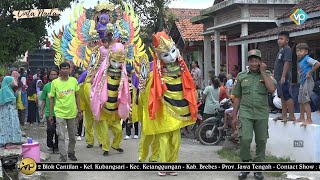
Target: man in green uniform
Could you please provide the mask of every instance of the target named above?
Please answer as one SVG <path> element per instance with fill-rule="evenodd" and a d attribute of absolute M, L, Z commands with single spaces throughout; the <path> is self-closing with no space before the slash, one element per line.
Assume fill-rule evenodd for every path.
<path fill-rule="evenodd" d="M 265 152 L 268 135 L 268 120 L 269 116 L 268 97 L 267 98 L 268 92 L 272 93 L 276 90 L 275 83 L 270 76 L 272 74 L 266 71 L 267 65 L 261 61 L 261 51 L 254 49 L 248 52 L 249 70 L 239 73 L 232 93 L 235 97 L 234 101 L 233 122 L 238 124 L 237 113 L 240 108 L 239 116 L 240 124 L 239 132 L 240 130 L 240 157 L 243 162 L 248 162 L 251 160 L 250 151 L 250 147 L 253 136 L 253 132 L 255 133 L 256 151 L 256 156 L 253 160 L 253 162 L 262 162 L 265 158 Z M 255 172 L 254 175 L 255 179 L 262 180 L 264 177 L 261 172 Z M 241 172 L 238 177 L 241 180 L 246 179 L 249 172 Z"/>

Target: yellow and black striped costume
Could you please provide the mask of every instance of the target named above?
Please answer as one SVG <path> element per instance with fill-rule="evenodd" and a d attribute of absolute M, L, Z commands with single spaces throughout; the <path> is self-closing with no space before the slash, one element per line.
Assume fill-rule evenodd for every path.
<path fill-rule="evenodd" d="M 121 76 L 121 72 L 113 72 L 117 70 L 113 70 L 109 68 L 108 71 L 108 78 L 107 82 L 108 94 L 108 99 L 104 106 L 104 111 L 107 113 L 103 115 L 108 115 L 108 118 L 110 118 L 113 120 L 119 120 L 120 118 L 118 114 L 118 89 L 120 84 Z M 111 114 L 111 118 L 110 116 Z"/>
<path fill-rule="evenodd" d="M 121 78 L 121 71 L 117 69 L 112 69 L 112 67 L 109 67 L 107 74 L 107 78 L 108 78 L 107 82 L 108 94 L 108 99 L 104 106 L 103 110 L 100 117 L 101 121 L 99 121 L 105 130 L 104 136 L 106 137 L 102 147 L 103 151 L 109 151 L 110 147 L 110 138 L 109 127 L 110 127 L 114 136 L 113 141 L 111 146 L 116 149 L 120 148 L 120 144 L 122 140 L 122 127 L 120 122 L 120 118 L 118 114 L 118 89 L 120 84 Z"/>

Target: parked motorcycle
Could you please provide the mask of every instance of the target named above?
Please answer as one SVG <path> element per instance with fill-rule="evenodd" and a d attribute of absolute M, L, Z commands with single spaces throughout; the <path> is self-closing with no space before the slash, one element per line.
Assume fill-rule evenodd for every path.
<path fill-rule="evenodd" d="M 220 107 L 217 111 L 214 116 L 207 119 L 200 125 L 197 131 L 197 138 L 200 142 L 201 144 L 206 145 L 217 145 L 229 134 L 228 130 L 224 129 L 225 130 L 219 130 L 218 128 L 223 126 L 224 122 L 224 114 L 225 110 L 230 108 L 232 102 L 228 99 L 226 99 L 222 101 L 221 100 Z"/>
<path fill-rule="evenodd" d="M 195 139 L 197 136 L 196 137 L 196 132 L 198 128 L 202 123 L 203 118 L 204 104 L 202 101 L 199 101 L 198 104 L 198 116 L 196 122 L 193 124 L 185 127 L 181 129 L 183 134 L 187 137 L 191 139 Z"/>

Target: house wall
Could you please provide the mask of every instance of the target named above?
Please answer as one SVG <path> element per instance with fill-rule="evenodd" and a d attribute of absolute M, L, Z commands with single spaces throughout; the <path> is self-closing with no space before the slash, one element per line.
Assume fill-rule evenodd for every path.
<path fill-rule="evenodd" d="M 234 6 L 229 8 L 228 8 L 218 11 L 214 19 L 215 21 L 215 26 L 223 24 L 230 22 L 232 22 L 238 19 L 240 19 L 241 15 L 241 8 L 237 7 L 238 6 Z"/>
<path fill-rule="evenodd" d="M 278 51 L 279 51 L 278 45 L 276 40 L 272 40 L 274 41 L 270 41 L 258 43 L 256 48 L 260 50 L 262 54 L 262 60 L 267 64 L 268 68 L 268 69 L 272 70 L 274 69 L 274 65 Z"/>
<path fill-rule="evenodd" d="M 262 5 L 264 6 L 258 5 L 249 5 L 248 9 L 251 17 L 266 17 L 275 18 L 279 17 L 290 9 L 293 5 Z"/>
<path fill-rule="evenodd" d="M 249 8 L 249 13 L 251 17 L 269 17 L 269 9 L 273 7 L 269 6 L 263 5 L 265 6 L 257 5 L 250 5 Z"/>

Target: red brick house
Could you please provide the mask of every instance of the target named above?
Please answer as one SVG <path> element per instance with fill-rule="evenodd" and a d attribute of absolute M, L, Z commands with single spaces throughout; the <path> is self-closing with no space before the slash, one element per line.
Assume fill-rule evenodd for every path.
<path fill-rule="evenodd" d="M 251 34 L 247 36 L 235 39 L 229 42 L 230 46 L 240 45 L 244 43 L 248 43 L 250 49 L 257 48 L 261 50 L 264 61 L 266 61 L 268 66 L 273 69 L 276 56 L 278 51 L 277 38 L 277 34 L 282 31 L 290 31 L 290 45 L 293 49 L 293 81 L 297 83 L 297 61 L 295 52 L 295 48 L 296 44 L 303 42 L 308 43 L 311 49 L 311 56 L 316 59 L 320 59 L 320 0 L 304 0 L 286 12 L 276 20 L 278 25 L 279 23 L 279 27 L 268 29 L 267 30 Z M 295 12 L 295 10 L 300 8 L 305 11 L 309 15 L 309 19 L 301 25 L 297 25 L 289 18 L 291 14 Z M 316 76 L 319 77 L 319 75 Z"/>
<path fill-rule="evenodd" d="M 186 62 L 191 68 L 191 62 L 194 60 L 198 61 L 201 70 L 203 71 L 204 64 L 203 63 L 204 40 L 204 36 L 200 35 L 203 33 L 203 24 L 192 24 L 190 20 L 192 17 L 200 15 L 200 9 L 181 9 L 173 8 L 169 10 L 174 14 L 176 19 L 174 23 L 169 31 L 169 35 L 173 38 Z M 222 46 L 220 53 L 224 62 L 226 61 L 226 51 L 225 42 L 223 42 Z M 214 58 L 213 50 L 212 50 L 211 57 Z M 224 36 L 220 39 L 224 41 Z M 211 39 L 211 43 L 214 41 Z M 213 43 L 212 45 L 212 49 L 213 47 Z"/>

